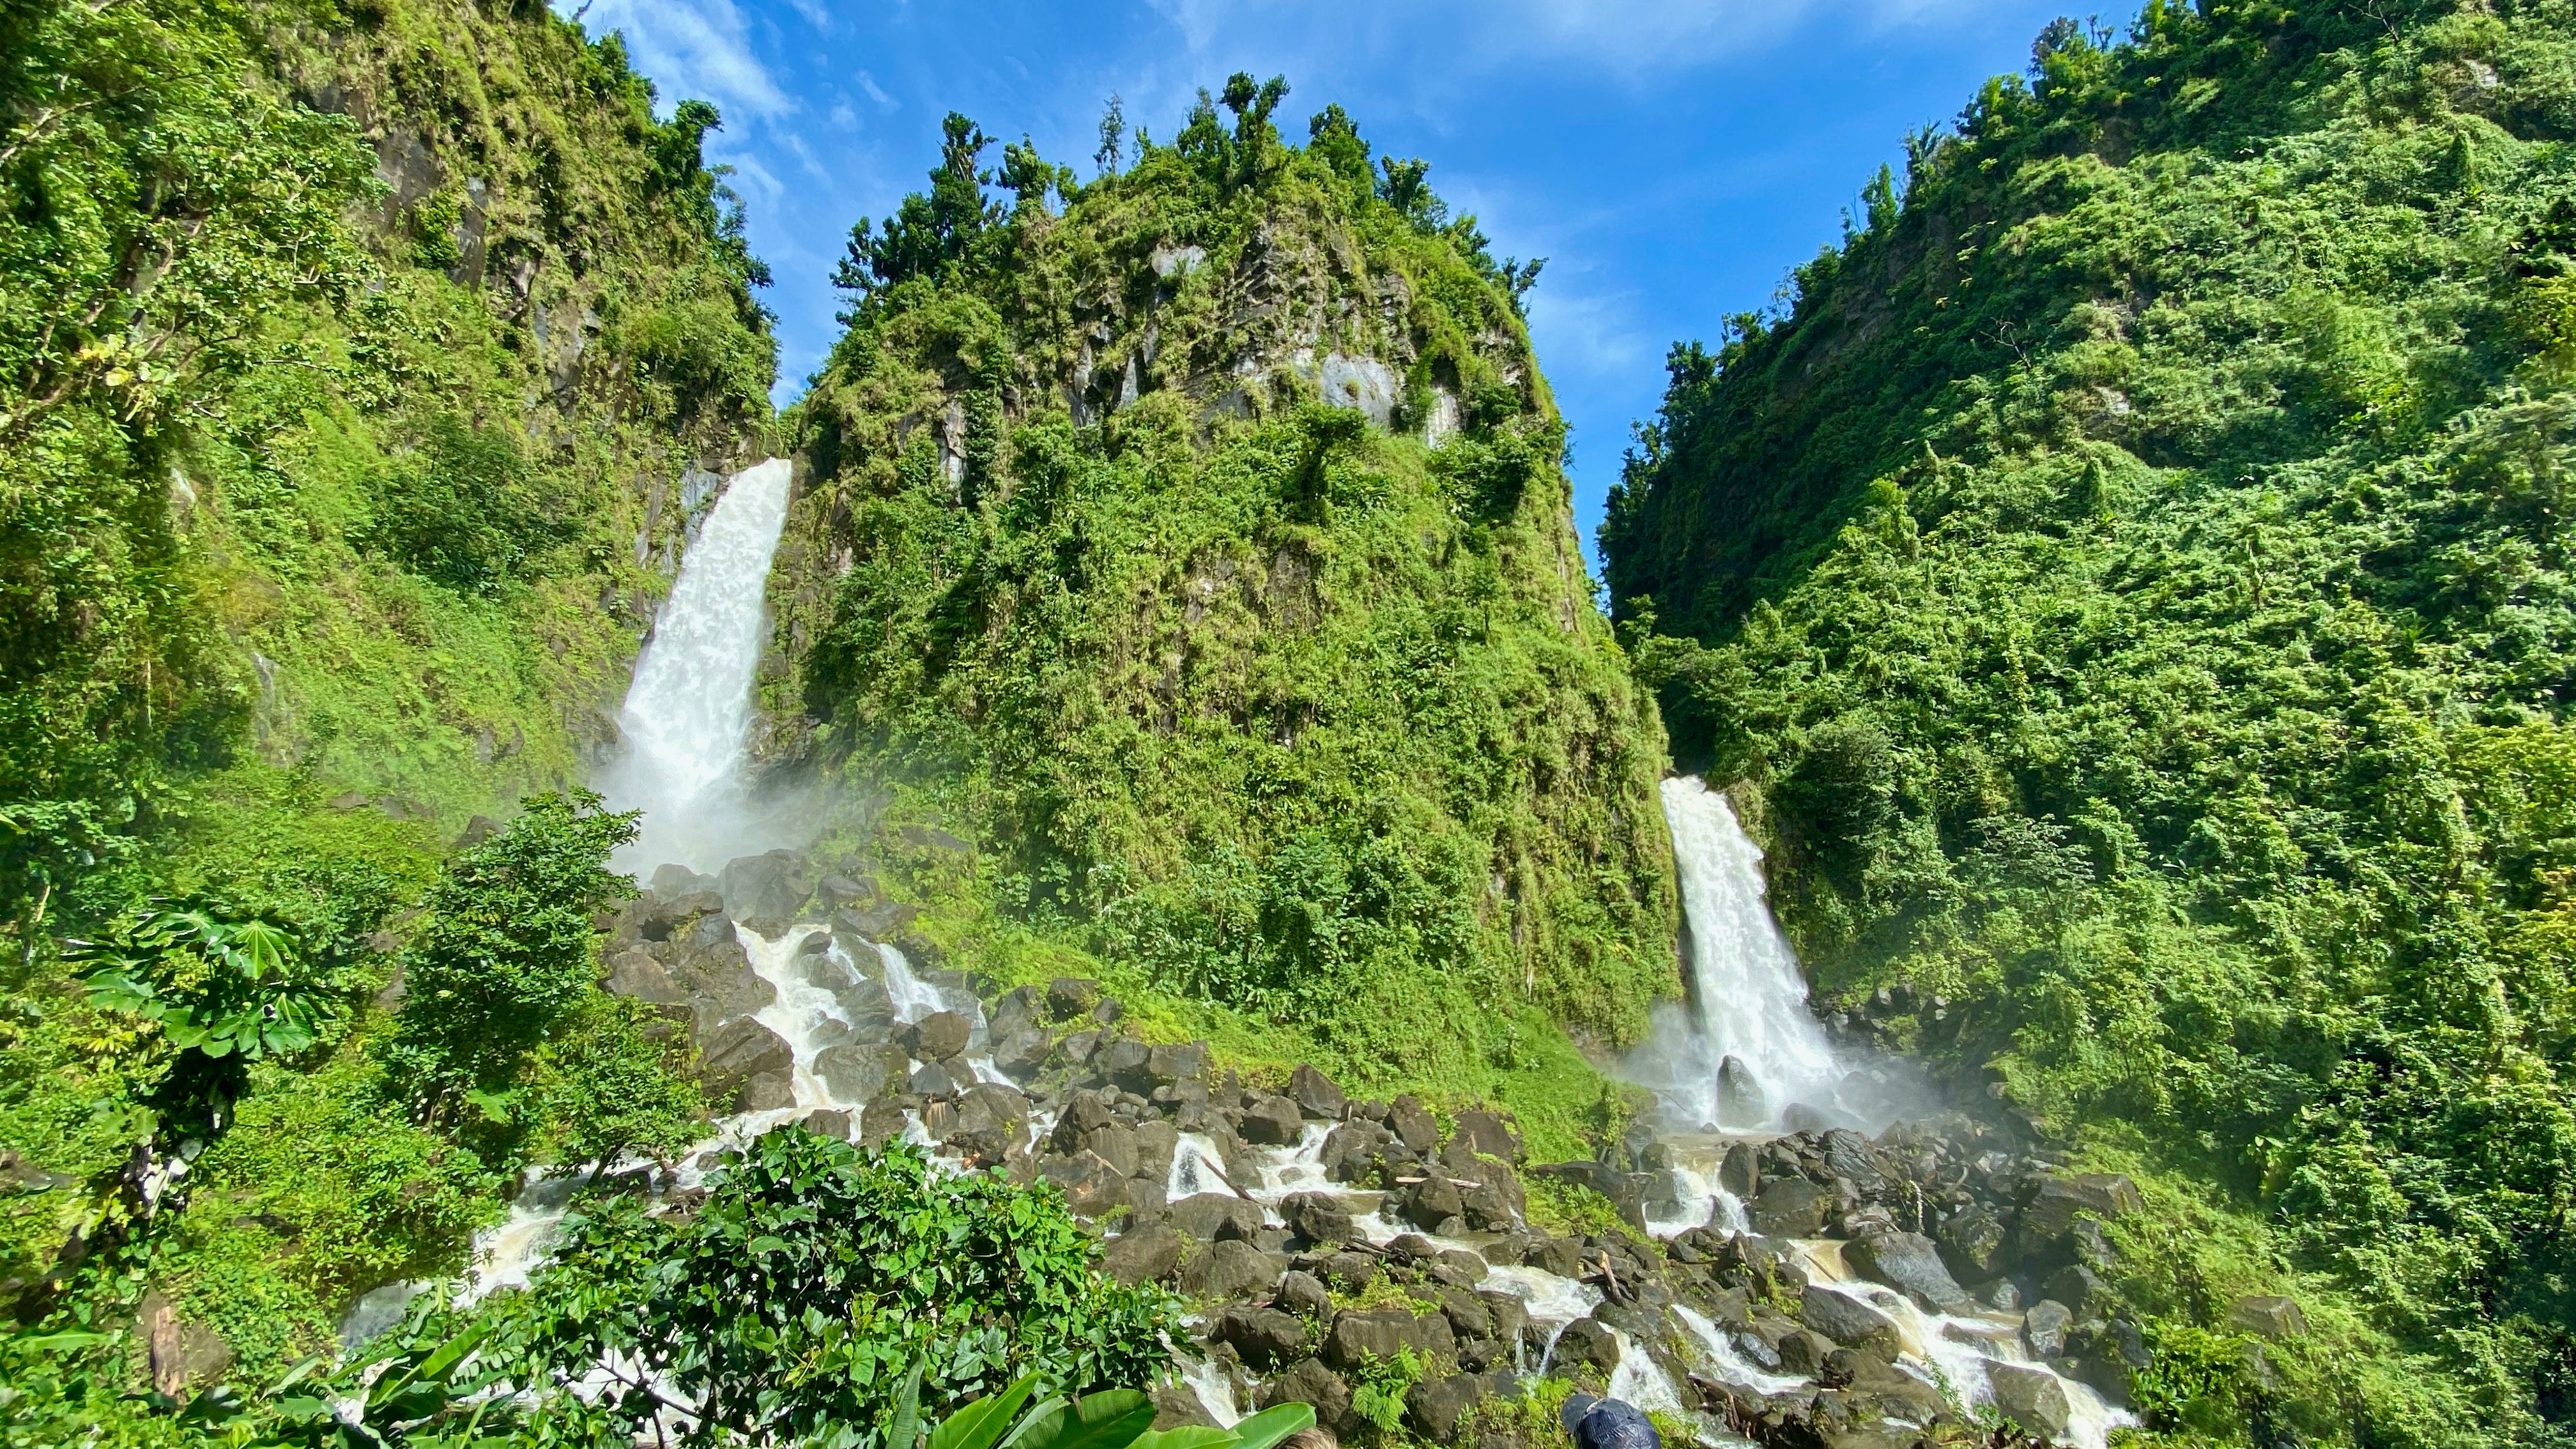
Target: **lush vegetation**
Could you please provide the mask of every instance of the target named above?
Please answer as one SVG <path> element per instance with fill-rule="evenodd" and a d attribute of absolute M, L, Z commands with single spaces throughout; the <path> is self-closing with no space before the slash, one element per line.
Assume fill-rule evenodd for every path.
<path fill-rule="evenodd" d="M 2561 3 L 2158 4 L 2122 35 L 2062 22 L 2040 38 L 2030 76 L 1995 79 L 1949 131 L 1914 138 L 1907 175 L 1870 184 L 1846 240 L 1795 271 L 1792 301 L 1673 354 L 1671 389 L 1614 499 L 1604 538 L 1611 587 L 1639 657 L 1660 684 L 1678 755 L 1736 787 L 1772 842 L 1774 901 L 1828 996 L 1913 985 L 1895 1037 L 2169 1185 L 2130 1292 L 2175 1326 L 2221 1328 L 2230 1295 L 2296 1273 L 2324 1342 L 2287 1354 L 2286 1431 L 2371 1444 L 2565 1442 L 2576 1385 L 2567 1211 L 2576 1182 L 2568 841 L 2576 836 L 2566 662 L 2576 633 L 2561 512 L 2576 406 L 2567 308 L 2576 277 L 2576 13 Z"/>
<path fill-rule="evenodd" d="M 1064 969 L 1060 952 L 1094 952 L 1122 992 L 1251 1024 L 1258 1056 L 1322 1061 L 1355 1082 L 1424 1084 L 1449 1097 L 1505 1096 L 1564 1151 L 1599 1082 L 1565 1044 L 1560 1022 L 1624 1043 L 1675 985 L 1668 853 L 1654 793 L 1661 733 L 1596 610 L 1571 529 L 1558 423 L 1517 312 L 1537 265 L 1492 259 L 1471 217 L 1452 218 L 1424 184 L 1423 164 L 1372 155 L 1338 106 L 1314 116 L 1303 148 L 1283 142 L 1273 118 L 1286 87 L 1238 76 L 1163 145 L 1105 120 L 1101 175 L 1085 184 L 1015 144 L 988 173 L 980 130 L 955 116 L 929 191 L 854 231 L 840 280 L 853 294 L 849 327 L 799 415 L 817 479 L 792 520 L 776 598 L 799 667 L 773 700 L 814 716 L 811 757 L 976 837 L 975 867 L 934 882 L 952 903 L 924 928 L 1004 978 Z"/>
<path fill-rule="evenodd" d="M 684 103 L 664 122 L 615 40 L 593 43 L 540 8 L 439 1 L 9 0 L 0 19 L 0 827 L 0 1316 L 48 1330 L 9 1339 L 6 1391 L 121 1404 L 118 1434 L 202 1432 L 136 1416 L 126 1338 L 61 1359 L 42 1344 L 129 1325 L 147 1302 L 218 1343 L 242 1383 L 263 1383 L 330 1341 L 351 1300 L 389 1280 L 452 1274 L 522 1167 L 677 1152 L 701 1132 L 699 1092 L 667 1027 L 598 992 L 592 911 L 627 887 L 602 867 L 629 822 L 541 792 L 575 783 L 686 526 L 681 474 L 738 457 L 767 423 L 772 351 L 754 289 L 766 279 L 700 150 L 714 111 Z M 447 843 L 478 811 L 518 818 L 471 848 Z"/>

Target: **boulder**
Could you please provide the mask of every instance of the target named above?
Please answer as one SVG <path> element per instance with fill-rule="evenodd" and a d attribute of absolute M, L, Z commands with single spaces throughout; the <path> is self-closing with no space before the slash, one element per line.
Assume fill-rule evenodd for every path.
<path fill-rule="evenodd" d="M 795 1105 L 792 1076 L 786 1072 L 761 1072 L 753 1075 L 743 1085 L 738 1101 L 740 1111 L 757 1112 L 781 1110 Z"/>
<path fill-rule="evenodd" d="M 1310 1261 L 1311 1271 L 1323 1281 L 1348 1293 L 1362 1292 L 1376 1279 L 1379 1269 L 1379 1260 L 1368 1254 L 1355 1251 L 1341 1251 L 1320 1255 Z"/>
<path fill-rule="evenodd" d="M 1479 1157 L 1492 1158 L 1508 1163 L 1518 1159 L 1521 1145 L 1517 1134 L 1501 1116 L 1487 1111 L 1468 1111 L 1456 1118 L 1451 1146 L 1465 1144 L 1466 1148 Z"/>
<path fill-rule="evenodd" d="M 2064 1239 L 2079 1217 L 2088 1215 L 2106 1222 L 2143 1209 L 2143 1199 L 2129 1177 L 2117 1174 L 2077 1174 L 2044 1178 L 2018 1215 L 2015 1232 L 2026 1255 L 2055 1254 L 2061 1262 L 2070 1254 Z"/>
<path fill-rule="evenodd" d="M 1893 1362 L 1902 1350 L 1902 1337 L 1894 1321 L 1873 1307 L 1823 1285 L 1809 1284 L 1800 1295 L 1799 1316 L 1806 1326 L 1845 1346 L 1867 1349 Z"/>
<path fill-rule="evenodd" d="M 1820 1142 L 1825 1170 L 1832 1177 L 1849 1181 L 1864 1201 L 1884 1198 L 1893 1186 L 1891 1166 L 1858 1132 L 1838 1128 L 1824 1134 Z"/>
<path fill-rule="evenodd" d="M 1943 1219 L 1933 1235 L 1944 1260 L 1959 1277 L 1973 1281 L 1986 1279 L 2008 1270 L 2013 1262 L 2009 1236 L 1998 1216 L 1982 1207 L 1972 1207 Z"/>
<path fill-rule="evenodd" d="M 1782 1368 L 1789 1373 L 1812 1378 L 1822 1373 L 1829 1358 L 1838 1348 L 1834 1341 L 1811 1329 L 1800 1327 L 1780 1336 L 1773 1347 Z"/>
<path fill-rule="evenodd" d="M 2067 1306 L 2055 1300 L 2043 1298 L 2023 1314 L 2022 1334 L 2025 1345 L 2036 1358 L 2053 1359 L 2065 1352 L 2068 1334 L 2075 1317 Z"/>
<path fill-rule="evenodd" d="M 890 1045 L 863 1045 L 847 1042 L 824 1048 L 814 1056 L 813 1072 L 822 1082 L 831 1100 L 863 1106 L 908 1083 L 912 1063 L 900 1048 Z"/>
<path fill-rule="evenodd" d="M 649 952 L 638 947 L 617 952 L 609 961 L 605 989 L 613 994 L 654 1006 L 687 1007 L 690 998 L 662 963 Z"/>
<path fill-rule="evenodd" d="M 988 1025 L 993 1036 L 997 1039 L 1018 1031 L 1045 1025 L 1049 1018 L 1044 1005 L 1043 993 L 1036 986 L 1022 985 L 1001 996 L 993 1005 L 988 1015 Z"/>
<path fill-rule="evenodd" d="M 2068 1432 L 2071 1416 L 2071 1405 L 2060 1378 L 2043 1369 L 1988 1360 L 1985 1365 L 1997 1411 L 2028 1433 L 2041 1440 L 2053 1442 Z"/>
<path fill-rule="evenodd" d="M 1280 1215 L 1290 1228 L 1312 1243 L 1333 1245 L 1349 1242 L 1357 1236 L 1353 1216 L 1338 1199 L 1326 1193 L 1302 1192 L 1292 1194 L 1281 1204 Z"/>
<path fill-rule="evenodd" d="M 2308 1336 L 2309 1326 L 2298 1304 L 2286 1296 L 2247 1295 L 2237 1298 L 2230 1309 L 2229 1324 L 2275 1342 Z"/>
<path fill-rule="evenodd" d="M 1191 1195 L 1171 1204 L 1166 1211 L 1166 1220 L 1174 1229 L 1188 1237 L 1202 1241 L 1226 1239 L 1249 1240 L 1264 1226 L 1265 1215 L 1259 1205 L 1228 1193 L 1209 1192 Z"/>
<path fill-rule="evenodd" d="M 809 1113 L 801 1122 L 806 1130 L 820 1136 L 827 1136 L 846 1141 L 854 1137 L 856 1129 L 853 1113 L 845 1110 L 818 1109 Z"/>
<path fill-rule="evenodd" d="M 1115 1208 L 1127 1206 L 1126 1177 L 1097 1154 L 1086 1150 L 1075 1155 L 1053 1154 L 1040 1161 L 1040 1176 L 1060 1187 L 1071 1210 L 1085 1217 L 1097 1217 Z"/>
<path fill-rule="evenodd" d="M 899 1101 L 889 1096 L 880 1096 L 861 1111 L 859 1144 L 870 1149 L 875 1149 L 903 1135 L 907 1125 L 905 1110 Z"/>
<path fill-rule="evenodd" d="M 1144 1224 L 1132 1228 L 1109 1242 L 1101 1257 L 1102 1270 L 1117 1281 L 1133 1285 L 1149 1282 L 1169 1283 L 1177 1272 L 1188 1240 L 1164 1224 Z"/>
<path fill-rule="evenodd" d="M 1620 1345 L 1613 1330 L 1596 1319 L 1587 1317 L 1569 1324 L 1558 1336 L 1549 1360 L 1551 1365 L 1567 1368 L 1589 1367 L 1605 1377 L 1615 1370 L 1621 1355 Z"/>
<path fill-rule="evenodd" d="M 1948 1270 L 1931 1238 L 1908 1232 L 1880 1232 L 1863 1236 L 1845 1245 L 1844 1259 L 1862 1276 L 1897 1290 L 1922 1308 L 1942 1315 L 1972 1312 L 1973 1303 Z"/>
<path fill-rule="evenodd" d="M 1298 1270 L 1289 1272 L 1282 1277 L 1274 1303 L 1280 1310 L 1322 1322 L 1329 1318 L 1333 1311 L 1329 1291 L 1321 1279 L 1306 1271 Z"/>
<path fill-rule="evenodd" d="M 1327 1337 L 1322 1355 L 1326 1362 L 1344 1370 L 1389 1361 L 1408 1348 L 1419 1356 L 1454 1356 L 1455 1337 L 1443 1315 L 1418 1315 L 1400 1306 L 1366 1310 L 1352 1309 L 1336 1314 Z"/>
<path fill-rule="evenodd" d="M 1429 1154 L 1438 1147 L 1438 1131 L 1436 1122 L 1427 1108 L 1415 1096 L 1405 1095 L 1395 1099 L 1387 1114 L 1386 1124 L 1396 1138 L 1416 1154 Z"/>
<path fill-rule="evenodd" d="M 2078 1320 L 2101 1315 L 2110 1305 L 2111 1300 L 2107 1285 L 2096 1273 L 2082 1266 L 2068 1266 L 2051 1275 L 2042 1287 L 2046 1297 L 2064 1305 Z"/>
<path fill-rule="evenodd" d="M 1819 1234 L 1834 1203 L 1832 1190 L 1800 1178 L 1782 1178 L 1767 1183 L 1747 1211 L 1754 1231 L 1764 1237 L 1813 1238 Z"/>
<path fill-rule="evenodd" d="M 1770 1116 L 1768 1098 L 1755 1074 L 1737 1057 L 1730 1054 L 1721 1060 L 1717 1076 L 1719 1116 L 1741 1122 L 1758 1122 Z"/>
<path fill-rule="evenodd" d="M 1213 1338 L 1233 1346 L 1246 1363 L 1257 1369 L 1266 1370 L 1307 1356 L 1308 1325 L 1304 1320 L 1268 1306 L 1234 1304 L 1223 1310 L 1212 1329 Z"/>
<path fill-rule="evenodd" d="M 1130 1088 L 1148 1096 L 1158 1087 L 1173 1086 L 1180 1082 L 1201 1079 L 1207 1074 L 1208 1048 L 1204 1042 L 1194 1041 L 1175 1045 L 1157 1045 L 1149 1049 L 1142 1071 L 1142 1085 Z"/>
<path fill-rule="evenodd" d="M 764 1075 L 786 1078 L 793 1076 L 793 1053 L 786 1042 L 761 1022 L 746 1016 L 724 1022 L 699 1037 L 701 1081 L 710 1099 L 718 1104 L 737 1103 L 728 1110 L 754 1110 L 738 1104 L 753 1078 Z"/>
<path fill-rule="evenodd" d="M 763 855 L 743 857 L 728 862 L 718 878 L 726 915 L 772 936 L 794 920 L 815 888 L 815 876 L 799 854 L 780 849 Z"/>
<path fill-rule="evenodd" d="M 233 1366 L 236 1358 L 230 1345 L 215 1329 L 177 1316 L 172 1301 L 156 1289 L 145 1296 L 139 1312 L 139 1326 L 146 1345 L 146 1367 L 156 1389 L 165 1395 L 176 1397 L 192 1385 L 218 1382 Z"/>
<path fill-rule="evenodd" d="M 1290 1076 L 1287 1093 L 1305 1116 L 1339 1122 L 1348 1112 L 1348 1101 L 1342 1089 L 1321 1071 L 1308 1064 L 1300 1064 Z"/>
<path fill-rule="evenodd" d="M 1443 1377 L 1433 1376 L 1411 1386 L 1405 1397 L 1405 1420 L 1433 1444 L 1446 1444 L 1454 1439 L 1464 1419 L 1478 1402 L 1494 1393 L 1493 1381 L 1481 1375 L 1461 1373 Z"/>
<path fill-rule="evenodd" d="M 1079 978 L 1060 977 L 1052 980 L 1046 990 L 1046 1004 L 1054 1019 L 1061 1020 L 1087 1015 L 1101 1000 L 1101 989 L 1098 981 Z"/>
<path fill-rule="evenodd" d="M 1432 1231 L 1438 1231 L 1453 1218 L 1463 1221 L 1464 1204 L 1461 1193 L 1442 1172 L 1435 1168 L 1428 1171 L 1417 1180 L 1400 1186 L 1396 1202 L 1397 1213 L 1403 1220 Z"/>
<path fill-rule="evenodd" d="M 1281 1277 L 1285 1263 L 1240 1239 L 1223 1239 L 1190 1257 L 1180 1273 L 1179 1286 L 1184 1293 L 1197 1298 L 1220 1299 L 1240 1298 L 1271 1289 Z"/>
<path fill-rule="evenodd" d="M 1297 1104 L 1286 1097 L 1273 1095 L 1261 1098 L 1245 1110 L 1237 1130 L 1245 1142 L 1261 1145 L 1285 1146 L 1297 1143 L 1303 1132 L 1303 1117 Z"/>
<path fill-rule="evenodd" d="M 955 1095 L 961 1088 L 956 1076 L 945 1063 L 925 1063 L 913 1072 L 908 1085 L 909 1093 L 925 1099 Z"/>
<path fill-rule="evenodd" d="M 1006 1033 L 996 1032 L 992 1058 L 997 1069 L 1016 1080 L 1029 1083 L 1043 1069 L 1054 1047 L 1053 1039 L 1042 1028 L 1024 1027 Z"/>
<path fill-rule="evenodd" d="M 1346 1382 L 1318 1359 L 1308 1358 L 1289 1367 L 1260 1388 L 1259 1403 L 1265 1408 L 1291 1402 L 1307 1404 L 1313 1408 L 1318 1426 L 1338 1431 L 1349 1423 L 1351 1412 L 1351 1392 Z"/>
<path fill-rule="evenodd" d="M 948 1010 L 929 1014 L 903 1031 L 901 1040 L 913 1054 L 926 1062 L 942 1063 L 954 1058 L 965 1050 L 971 1035 L 972 1023 L 964 1016 Z"/>
<path fill-rule="evenodd" d="M 1740 1201 L 1750 1201 L 1758 1192 L 1760 1185 L 1759 1156 L 1749 1143 L 1737 1142 L 1729 1147 L 1722 1161 L 1719 1173 L 1719 1186 Z"/>
<path fill-rule="evenodd" d="M 685 866 L 674 863 L 665 863 L 654 870 L 648 887 L 655 895 L 671 900 L 701 893 L 717 891 L 720 883 L 713 877 L 700 874 Z"/>

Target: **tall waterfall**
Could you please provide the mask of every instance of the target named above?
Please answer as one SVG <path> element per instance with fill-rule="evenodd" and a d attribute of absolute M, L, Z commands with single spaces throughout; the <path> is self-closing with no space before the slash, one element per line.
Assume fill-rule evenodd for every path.
<path fill-rule="evenodd" d="M 1870 1084 L 1839 1059 L 1809 1008 L 1807 986 L 1798 961 L 1768 908 L 1761 851 L 1745 833 L 1726 800 L 1694 776 L 1665 780 L 1662 791 L 1689 928 L 1689 1000 L 1659 1008 L 1651 1038 L 1628 1064 L 1634 1079 L 1656 1091 L 1665 1113 L 1683 1127 L 1712 1127 L 1741 1132 L 1779 1130 L 1816 1121 L 1844 1122 L 1874 1116 L 1853 1098 Z"/>
<path fill-rule="evenodd" d="M 762 650 L 766 581 L 784 522 L 793 471 L 788 459 L 770 459 L 735 474 L 702 524 L 637 666 L 620 715 L 625 752 L 602 776 L 602 790 L 615 808 L 644 810 L 641 839 L 618 854 L 618 868 L 640 871 L 671 860 L 708 872 L 732 856 L 776 843 L 753 817 L 744 772 L 746 738 L 751 724 L 753 676 Z"/>

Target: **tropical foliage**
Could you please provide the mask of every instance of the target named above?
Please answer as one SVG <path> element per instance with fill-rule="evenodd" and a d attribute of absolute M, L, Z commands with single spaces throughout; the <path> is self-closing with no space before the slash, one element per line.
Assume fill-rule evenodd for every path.
<path fill-rule="evenodd" d="M 1718 348 L 1677 347 L 1664 412 L 1633 457 L 1603 533 L 1611 586 L 1684 756 L 1762 812 L 1777 907 L 1832 1000 L 1911 985 L 1891 1037 L 2088 1141 L 2125 1146 L 2271 1228 L 2260 1256 L 2351 1294 L 2349 1328 L 2321 1358 L 2291 1432 L 2379 1443 L 2467 1443 L 2564 1435 L 2571 1350 L 2567 1208 L 2576 1180 L 2567 918 L 2569 593 L 2557 498 L 2576 415 L 2559 315 L 2570 267 L 2576 18 L 2564 5 L 2156 5 L 2123 36 L 2066 23 L 2043 34 L 2028 75 L 1988 83 L 1950 132 L 1916 137 L 1907 176 L 1870 185 L 1846 241 L 1796 270 L 1793 301 L 1738 323 Z M 2131 1290 L 2178 1320 L 2223 1330 L 2232 1265 L 2176 1248 L 2161 1281 Z"/>

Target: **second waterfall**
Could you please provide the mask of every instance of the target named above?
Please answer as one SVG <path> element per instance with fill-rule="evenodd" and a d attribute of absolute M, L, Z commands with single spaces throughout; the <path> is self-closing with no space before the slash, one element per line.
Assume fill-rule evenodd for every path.
<path fill-rule="evenodd" d="M 619 855 L 619 868 L 642 871 L 668 861 L 712 871 L 730 857 L 777 844 L 754 808 L 745 774 L 746 748 L 753 717 L 752 684 L 764 643 L 766 581 L 784 524 L 792 480 L 792 463 L 772 458 L 735 474 L 701 525 L 635 670 L 620 717 L 624 753 L 601 775 L 601 788 L 615 808 L 643 810 L 642 836 Z"/>

